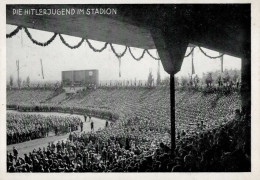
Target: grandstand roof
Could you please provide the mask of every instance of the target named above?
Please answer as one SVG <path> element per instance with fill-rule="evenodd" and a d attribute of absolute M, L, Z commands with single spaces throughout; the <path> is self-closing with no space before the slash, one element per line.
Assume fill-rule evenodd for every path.
<path fill-rule="evenodd" d="M 108 4 L 104 5 L 7 5 L 7 24 L 23 26 L 30 28 L 59 33 L 79 37 L 86 37 L 89 39 L 147 49 L 157 49 L 165 71 L 172 75 L 176 73 L 180 70 L 187 47 L 190 43 L 201 46 L 227 54 L 242 58 L 242 71 L 241 78 L 242 82 L 241 91 L 242 108 L 250 112 L 251 104 L 251 29 L 250 4 L 183 4 L 173 5 L 175 4 L 131 5 L 115 5 Z M 50 8 L 54 9 L 65 8 L 78 8 L 82 9 L 93 8 L 109 8 L 117 8 L 117 15 L 99 15 L 91 16 L 87 15 L 59 16 L 43 16 L 31 15 L 25 16 L 13 15 L 13 8 L 27 9 L 32 8 L 37 9 Z M 174 79 L 171 75 L 170 85 L 171 95 L 171 115 L 172 149 L 174 149 L 175 143 L 175 108 Z"/>
<path fill-rule="evenodd" d="M 7 5 L 7 24 L 20 25 L 30 28 L 46 31 L 54 32 L 79 37 L 84 37 L 86 36 L 90 39 L 141 48 L 148 49 L 157 49 L 165 70 L 172 75 L 180 70 L 186 49 L 189 43 L 195 44 L 227 54 L 243 58 L 250 52 L 250 4 L 246 5 L 241 4 L 233 5 L 224 4 L 212 5 L 201 4 L 193 5 L 176 5 L 172 4 L 162 5 L 157 4 L 153 5 L 112 5 L 108 5 Z M 69 15 L 63 16 L 45 15 L 41 16 L 35 15 L 31 15 L 23 16 L 13 15 L 13 8 L 32 8 L 36 9 L 51 8 L 85 8 L 117 8 L 117 15 Z"/>

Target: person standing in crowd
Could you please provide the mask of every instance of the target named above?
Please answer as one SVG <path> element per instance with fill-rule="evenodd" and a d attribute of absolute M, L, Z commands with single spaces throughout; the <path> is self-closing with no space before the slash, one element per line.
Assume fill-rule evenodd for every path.
<path fill-rule="evenodd" d="M 83 121 L 80 122 L 81 132 L 83 131 Z"/>
<path fill-rule="evenodd" d="M 201 120 L 199 124 L 198 122 L 198 127 L 200 134 L 204 129 L 205 127 L 204 123 L 205 122 Z"/>
<path fill-rule="evenodd" d="M 70 132 L 69 136 L 69 140 L 72 141 L 73 139 L 72 133 Z"/>
<path fill-rule="evenodd" d="M 15 161 L 17 161 L 18 155 L 18 151 L 14 146 L 13 149 L 13 154 Z"/>
<path fill-rule="evenodd" d="M 91 131 L 94 131 L 94 123 L 92 119 L 91 122 Z"/>
<path fill-rule="evenodd" d="M 239 84 L 240 84 L 239 80 L 237 80 L 236 84 L 237 90 L 239 88 Z"/>
<path fill-rule="evenodd" d="M 84 114 L 84 119 L 86 123 L 87 118 L 86 114 Z"/>
<path fill-rule="evenodd" d="M 54 128 L 55 134 L 57 137 L 58 133 L 58 127 L 56 126 Z"/>
<path fill-rule="evenodd" d="M 46 137 L 50 136 L 49 135 L 49 130 L 50 132 L 49 125 L 47 123 L 46 128 Z"/>
<path fill-rule="evenodd" d="M 105 128 L 106 127 L 107 129 L 109 122 L 108 124 L 108 120 L 106 120 Z"/>
<path fill-rule="evenodd" d="M 57 152 L 60 152 L 62 148 L 60 141 L 58 141 L 57 145 L 56 143 Z"/>
<path fill-rule="evenodd" d="M 91 120 L 91 116 L 89 114 L 89 123 Z"/>
<path fill-rule="evenodd" d="M 241 114 L 239 109 L 236 109 L 235 112 L 235 118 L 233 118 L 237 121 L 241 120 Z"/>

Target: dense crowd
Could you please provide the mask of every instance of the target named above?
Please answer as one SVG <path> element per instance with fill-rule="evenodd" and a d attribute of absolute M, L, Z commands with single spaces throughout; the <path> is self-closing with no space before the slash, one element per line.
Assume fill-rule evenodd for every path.
<path fill-rule="evenodd" d="M 45 116 L 43 115 L 29 114 L 7 113 L 7 144 L 14 144 L 35 139 L 46 137 L 48 136 L 50 132 L 54 132 L 56 134 L 54 135 L 62 134 L 77 130 L 80 122 L 80 118 L 78 117 L 52 116 L 54 115 Z"/>
<path fill-rule="evenodd" d="M 17 105 L 26 104 L 30 104 L 35 105 L 39 104 L 44 101 L 50 96 L 54 93 L 54 91 L 48 90 L 32 90 L 28 89 L 30 90 L 8 90 L 7 93 L 7 104 L 13 104 Z"/>
<path fill-rule="evenodd" d="M 238 132 L 248 134 L 243 129 L 251 124 L 246 121 L 249 118 L 241 117 L 239 110 L 233 111 L 240 107 L 239 93 L 235 92 L 226 95 L 217 93 L 210 93 L 205 95 L 203 92 L 183 91 L 176 91 L 176 130 L 177 146 L 174 154 L 170 154 L 170 94 L 169 89 L 99 89 L 88 92 L 80 93 L 67 98 L 63 93 L 53 98 L 44 105 L 52 107 L 56 107 L 78 109 L 89 107 L 101 111 L 108 111 L 119 115 L 117 121 L 111 126 L 97 132 L 85 133 L 79 136 L 72 133 L 67 141 L 59 143 L 64 145 L 54 144 L 52 148 L 48 147 L 34 151 L 23 158 L 14 157 L 14 153 L 8 156 L 8 172 L 24 172 L 28 171 L 37 172 L 109 172 L 114 171 L 119 172 L 180 171 L 237 171 L 244 166 L 244 171 L 248 171 L 246 163 L 250 162 L 250 155 L 248 148 L 247 136 L 239 136 Z M 222 163 L 227 163 L 237 161 L 238 156 L 242 157 L 240 165 L 227 166 Z M 234 113 L 241 118 L 234 117 Z"/>
<path fill-rule="evenodd" d="M 92 109 L 92 115 L 107 119 L 111 119 L 110 115 L 117 114 L 116 120 L 120 117 L 121 121 L 118 121 L 117 125 L 126 124 L 133 126 L 133 129 L 138 129 L 144 126 L 149 128 L 151 131 L 155 131 L 159 133 L 170 133 L 170 94 L 169 89 L 153 89 L 149 90 L 143 89 L 127 89 L 123 90 L 115 89 L 111 90 L 99 89 L 98 90 L 77 94 L 70 98 L 57 101 L 54 101 L 55 97 L 50 101 L 52 102 L 42 105 L 42 104 L 38 107 L 45 107 L 45 111 L 54 111 L 67 110 L 67 112 L 79 111 L 79 113 L 86 113 L 85 109 Z M 234 110 L 240 107 L 239 93 L 236 92 L 226 95 L 215 93 L 205 94 L 201 92 L 185 91 L 176 91 L 176 99 L 175 97 L 176 111 L 176 128 L 179 134 L 183 132 L 190 135 L 198 133 L 200 130 L 201 123 L 207 129 L 211 129 L 229 121 L 232 116 Z M 146 136 L 148 132 L 144 132 L 143 135 Z M 64 96 L 64 93 L 63 93 L 57 96 Z M 122 131 L 121 127 L 118 128 Z M 91 113 L 88 110 L 87 113 Z"/>
<path fill-rule="evenodd" d="M 250 126 L 247 117 L 242 117 L 238 109 L 233 121 L 214 129 L 205 131 L 195 136 L 189 136 L 182 134 L 181 140 L 177 141 L 177 146 L 174 152 L 171 153 L 168 143 L 162 139 L 152 142 L 145 138 L 121 134 L 123 136 L 111 136 L 111 129 L 114 129 L 113 125 L 102 131 L 88 133 L 84 133 L 79 136 L 75 134 L 71 133 L 67 141 L 60 141 L 55 144 L 51 143 L 46 147 L 42 149 L 34 150 L 28 154 L 24 154 L 24 157 L 18 157 L 19 152 L 14 147 L 13 152 L 7 155 L 7 162 L 8 172 L 194 172 L 198 171 L 202 172 L 213 171 L 217 172 L 222 171 L 228 172 L 239 171 L 250 171 Z"/>

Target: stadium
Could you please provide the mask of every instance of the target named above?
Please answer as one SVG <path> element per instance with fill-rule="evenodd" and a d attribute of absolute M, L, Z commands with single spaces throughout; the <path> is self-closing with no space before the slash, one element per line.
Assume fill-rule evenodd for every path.
<path fill-rule="evenodd" d="M 54 57 L 58 60 L 62 53 L 68 56 L 56 43 L 69 47 L 69 58 L 73 57 L 72 52 L 85 45 L 95 53 L 100 53 L 110 47 L 106 53 L 115 54 L 117 80 L 112 79 L 112 66 L 108 67 L 96 61 L 97 65 L 92 67 L 90 59 L 84 70 L 82 61 L 76 61 L 67 67 L 67 59 L 57 66 L 51 60 L 46 69 L 46 61 L 40 60 L 40 68 L 35 76 L 40 81 L 32 81 L 22 73 L 21 60 L 17 60 L 14 69 L 17 74 L 17 83 L 11 75 L 7 82 L 7 172 L 16 172 L 251 172 L 251 67 L 250 46 L 250 5 L 205 5 L 201 6 L 191 5 L 111 5 L 111 8 L 116 8 L 120 17 L 102 15 L 93 17 L 85 16 L 70 17 L 52 16 L 46 19 L 32 15 L 25 18 L 12 15 L 12 9 L 45 8 L 60 8 L 60 5 L 7 5 L 7 25 L 16 25 L 15 29 L 6 35 L 10 48 L 7 52 L 14 52 L 13 38 L 24 32 L 26 37 L 20 36 L 21 47 L 26 53 L 26 48 L 32 50 L 36 45 L 46 48 L 53 43 L 58 53 Z M 43 43 L 36 40 L 33 35 L 32 29 L 54 33 L 50 40 Z M 209 70 L 207 65 L 200 77 L 196 74 L 202 67 L 196 65 L 196 57 L 205 57 L 214 70 Z M 123 60 L 124 56 L 134 59 L 145 76 L 137 80 L 138 66 L 133 70 Z M 65 40 L 64 34 L 82 38 L 75 47 Z M 141 64 L 148 56 L 156 68 L 156 75 L 152 74 L 152 70 Z M 232 62 L 227 62 L 230 58 L 235 57 L 241 61 L 240 70 L 233 69 Z M 95 48 L 90 39 L 101 41 L 102 48 Z M 38 56 L 51 59 L 51 53 L 38 52 Z M 189 75 L 181 78 L 178 74 L 185 70 L 186 63 Z M 140 48 L 141 57 L 134 56 L 134 48 Z M 119 54 L 115 44 L 123 45 L 123 52 Z M 81 18 L 86 18 L 88 24 L 96 24 L 86 27 Z M 221 62 L 220 68 L 216 68 L 213 61 Z M 78 5 L 67 5 L 66 8 L 78 8 Z M 50 82 L 46 79 L 54 77 L 59 80 Z M 88 40 L 83 35 L 83 30 L 88 32 Z M 93 8 L 104 8 L 103 5 L 93 5 Z M 65 21 L 74 23 L 74 26 L 65 24 Z M 211 50 L 215 51 L 214 56 L 210 55 Z M 30 58 L 29 52 L 23 57 Z M 33 44 L 29 47 L 25 40 Z M 33 64 L 29 69 L 37 69 Z M 155 9 L 156 13 L 147 13 Z M 102 57 L 102 63 L 107 60 Z M 201 62 L 205 67 L 207 62 Z M 225 68 L 229 63 L 231 68 Z M 55 39 L 59 36 L 61 41 Z M 164 13 L 163 17 L 157 16 Z M 130 73 L 135 75 L 130 78 Z M 170 28 L 176 26 L 180 28 Z"/>

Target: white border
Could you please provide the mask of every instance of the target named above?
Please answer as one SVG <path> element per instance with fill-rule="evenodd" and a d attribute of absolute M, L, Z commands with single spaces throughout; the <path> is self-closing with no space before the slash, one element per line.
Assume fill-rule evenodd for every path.
<path fill-rule="evenodd" d="M 1 0 L 0 5 L 0 83 L 0 158 L 0 180 L 11 179 L 17 180 L 28 179 L 58 179 L 62 178 L 64 180 L 71 179 L 75 179 L 79 180 L 84 179 L 103 179 L 107 180 L 128 179 L 147 179 L 151 180 L 158 179 L 199 179 L 199 180 L 203 179 L 242 180 L 260 179 L 260 115 L 259 106 L 260 98 L 259 94 L 260 90 L 259 84 L 260 80 L 260 54 L 259 56 L 260 48 L 259 44 L 260 42 L 260 28 L 259 24 L 260 20 L 260 4 L 255 0 L 231 0 L 227 1 L 221 0 L 199 0 L 175 0 L 174 2 L 170 1 L 146 0 L 129 0 L 129 2 L 125 1 L 115 0 L 111 1 L 107 0 L 102 1 L 98 0 L 94 1 L 80 0 L 40 0 Z M 144 3 L 150 4 L 157 3 L 177 3 L 175 4 L 185 3 L 251 3 L 251 13 L 252 19 L 251 24 L 251 29 L 252 65 L 252 122 L 251 126 L 252 128 L 251 139 L 252 155 L 251 159 L 252 165 L 252 173 L 76 173 L 72 174 L 64 173 L 60 174 L 56 173 L 40 174 L 42 173 L 16 173 L 14 174 L 6 173 L 6 117 L 6 90 L 5 92 L 6 84 L 6 9 L 5 11 L 6 4 L 139 4 Z"/>

